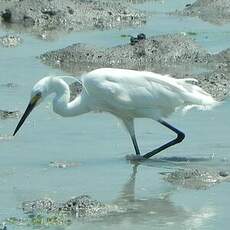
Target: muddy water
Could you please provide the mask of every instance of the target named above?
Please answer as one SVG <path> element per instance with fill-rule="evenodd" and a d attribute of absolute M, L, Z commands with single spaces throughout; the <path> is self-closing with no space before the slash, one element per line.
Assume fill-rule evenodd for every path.
<path fill-rule="evenodd" d="M 175 156 L 185 158 L 185 162 L 159 161 L 155 160 L 143 165 L 139 165 L 136 174 L 132 167 L 125 159 L 125 155 L 133 153 L 133 148 L 127 134 L 115 118 L 107 114 L 89 114 L 74 118 L 61 118 L 52 112 L 50 99 L 33 112 L 28 120 L 15 138 L 10 136 L 19 120 L 0 120 L 0 143 L 1 147 L 0 176 L 0 221 L 12 216 L 23 217 L 20 205 L 25 200 L 32 200 L 47 197 L 57 200 L 67 200 L 71 197 L 83 194 L 89 194 L 95 199 L 108 203 L 117 204 L 127 211 L 91 222 L 76 221 L 65 229 L 153 229 L 153 225 L 157 229 L 228 229 L 229 219 L 229 183 L 222 183 L 205 190 L 191 190 L 171 185 L 162 179 L 162 173 L 182 167 L 190 167 L 215 168 L 229 170 L 229 152 L 230 148 L 229 139 L 230 124 L 229 117 L 229 109 L 230 101 L 226 100 L 223 104 L 212 111 L 203 112 L 194 110 L 183 116 L 179 112 L 174 114 L 168 121 L 186 133 L 186 138 L 184 142 L 162 153 L 157 157 L 170 157 Z M 15 48 L 0 48 L 0 84 L 16 83 L 17 87 L 12 88 L 0 87 L 1 109 L 23 111 L 28 102 L 31 88 L 35 82 L 43 76 L 49 74 L 60 74 L 60 70 L 55 70 L 41 64 L 35 57 L 46 51 L 64 47 L 75 42 L 84 42 L 102 46 L 111 46 L 126 43 L 128 38 L 122 38 L 120 34 L 135 34 L 141 32 L 152 35 L 175 32 L 193 32 L 193 37 L 203 46 L 213 53 L 229 47 L 229 39 L 230 25 L 216 26 L 203 22 L 199 19 L 168 16 L 160 12 L 165 12 L 169 9 L 177 9 L 184 6 L 184 1 L 174 1 L 170 3 L 159 1 L 155 3 L 149 2 L 135 6 L 155 13 L 143 28 L 128 28 L 118 31 L 112 31 L 76 33 L 60 37 L 53 41 L 42 41 L 27 34 L 19 34 L 24 40 L 23 44 Z M 137 137 L 142 151 L 145 152 L 173 138 L 173 134 L 153 121 L 141 119 L 137 121 Z M 75 162 L 74 167 L 66 168 L 49 167 L 52 161 L 60 161 Z M 33 226 L 23 227 L 12 224 L 8 229 L 33 229 Z M 191 157 L 196 159 L 203 158 L 207 161 L 186 162 Z M 10 31 L 1 30 L 0 35 L 4 35 Z M 51 229 L 59 229 L 57 226 Z"/>

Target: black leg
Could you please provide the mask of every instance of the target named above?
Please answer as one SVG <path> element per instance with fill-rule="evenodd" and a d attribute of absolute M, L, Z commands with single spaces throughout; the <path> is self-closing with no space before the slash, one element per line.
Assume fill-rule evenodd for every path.
<path fill-rule="evenodd" d="M 135 149 L 136 155 L 140 155 L 139 147 L 138 146 L 135 135 L 134 135 L 132 136 L 131 137 L 132 141 Z"/>
<path fill-rule="evenodd" d="M 171 146 L 179 143 L 185 138 L 185 134 L 179 130 L 172 126 L 166 122 L 162 120 L 158 120 L 159 124 L 160 123 L 166 127 L 173 131 L 177 134 L 177 137 L 173 140 L 163 145 L 156 149 L 155 149 L 152 151 L 144 155 L 143 154 L 143 158 L 147 159 L 155 155 L 165 149 Z"/>

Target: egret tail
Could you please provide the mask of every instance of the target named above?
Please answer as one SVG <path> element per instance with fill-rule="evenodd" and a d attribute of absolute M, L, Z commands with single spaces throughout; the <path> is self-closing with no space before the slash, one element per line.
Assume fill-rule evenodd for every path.
<path fill-rule="evenodd" d="M 184 79 L 179 79 L 177 80 L 180 86 L 182 86 L 181 96 L 184 98 L 184 103 L 183 112 L 185 112 L 193 108 L 196 108 L 202 110 L 209 110 L 218 105 L 221 102 L 216 101 L 212 96 L 200 87 L 190 83 L 193 82 L 197 82 L 197 80 L 196 79 L 186 78 Z"/>

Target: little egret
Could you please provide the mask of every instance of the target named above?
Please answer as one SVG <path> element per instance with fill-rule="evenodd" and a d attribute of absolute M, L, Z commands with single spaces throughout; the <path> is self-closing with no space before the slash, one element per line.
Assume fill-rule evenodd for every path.
<path fill-rule="evenodd" d="M 68 117 L 80 115 L 91 111 L 102 112 L 108 112 L 119 118 L 124 124 L 130 135 L 137 157 L 141 157 L 145 159 L 149 158 L 163 150 L 182 141 L 185 136 L 185 134 L 162 119 L 167 117 L 178 108 L 185 110 L 195 107 L 202 109 L 209 109 L 219 103 L 212 98 L 212 96 L 196 85 L 191 83 L 198 81 L 192 78 L 180 79 L 176 79 L 166 75 L 162 75 L 150 72 L 121 69 L 105 68 L 101 68 L 82 75 L 81 79 L 82 89 L 81 93 L 74 100 L 70 102 L 70 90 L 68 84 L 62 79 L 74 77 L 68 76 L 48 76 L 38 81 L 33 87 L 31 95 L 31 99 L 27 108 L 16 128 L 13 135 L 15 135 L 35 106 L 39 105 L 49 94 L 54 94 L 53 105 L 54 112 L 64 117 Z M 141 156 L 135 135 L 134 124 L 134 118 L 151 118 L 176 133 L 177 137 L 171 141 Z M 78 79 L 74 78 L 75 82 Z"/>

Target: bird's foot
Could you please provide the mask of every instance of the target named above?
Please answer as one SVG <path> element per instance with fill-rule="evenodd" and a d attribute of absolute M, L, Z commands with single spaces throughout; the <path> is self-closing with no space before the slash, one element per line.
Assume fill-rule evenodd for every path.
<path fill-rule="evenodd" d="M 143 156 L 134 154 L 129 154 L 131 155 L 126 155 L 126 160 L 130 161 L 132 163 L 136 163 L 146 160 Z"/>

